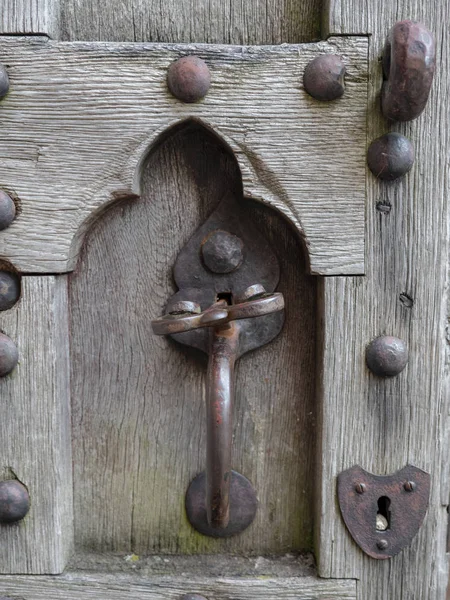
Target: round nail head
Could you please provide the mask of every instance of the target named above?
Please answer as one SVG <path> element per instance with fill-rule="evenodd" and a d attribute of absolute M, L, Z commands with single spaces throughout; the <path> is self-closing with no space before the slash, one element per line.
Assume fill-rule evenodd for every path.
<path fill-rule="evenodd" d="M 20 281 L 18 276 L 12 272 L 4 271 L 0 271 L 0 311 L 8 310 L 10 308 L 17 302 L 20 296 Z"/>
<path fill-rule="evenodd" d="M 23 519 L 29 511 L 30 505 L 30 500 L 28 492 L 25 486 L 16 480 L 5 481 L 0 482 L 0 523 L 7 524 L 17 522 Z"/>
<path fill-rule="evenodd" d="M 8 93 L 9 89 L 9 79 L 7 71 L 4 65 L 0 64 L 0 99 L 2 99 Z"/>
<path fill-rule="evenodd" d="M 169 89 L 174 96 L 185 103 L 194 103 L 202 99 L 207 93 L 210 87 L 211 81 L 211 77 L 209 69 L 205 62 L 200 58 L 196 56 L 187 56 L 179 59 L 171 64 L 168 70 L 167 81 Z"/>
<path fill-rule="evenodd" d="M 413 144 L 407 137 L 395 132 L 390 132 L 379 137 L 370 144 L 367 155 L 367 163 L 372 173 L 379 179 L 387 181 L 393 181 L 403 176 L 410 171 L 414 163 L 415 155 Z"/>
<path fill-rule="evenodd" d="M 363 494 L 366 490 L 366 485 L 363 483 L 357 483 L 355 486 L 355 491 L 359 494 Z"/>
<path fill-rule="evenodd" d="M 405 367 L 408 361 L 408 350 L 404 341 L 396 337 L 390 336 L 380 336 L 372 341 L 368 346 L 366 350 L 366 362 L 369 369 L 376 375 L 382 377 L 392 377 L 398 375 Z"/>
<path fill-rule="evenodd" d="M 407 481 L 406 483 L 405 481 L 404 487 L 405 491 L 410 492 L 414 492 L 416 488 L 416 483 L 413 481 Z"/>
<path fill-rule="evenodd" d="M 10 373 L 16 366 L 18 362 L 18 351 L 16 346 L 12 340 L 6 335 L 0 332 L 0 377 L 3 377 Z"/>
<path fill-rule="evenodd" d="M 330 101 L 338 99 L 344 94 L 345 88 L 344 78 L 346 70 L 341 56 L 333 54 L 325 54 L 317 57 L 308 64 L 304 72 L 303 81 L 304 87 L 308 94 L 314 98 L 321 101 Z"/>
<path fill-rule="evenodd" d="M 0 190 L 0 230 L 3 230 L 10 226 L 14 220 L 16 215 L 16 210 L 15 205 L 13 201 L 9 195 L 5 191 Z"/>
<path fill-rule="evenodd" d="M 381 550 L 386 550 L 388 546 L 388 544 L 387 540 L 383 539 L 382 539 L 377 542 L 377 547 Z"/>
<path fill-rule="evenodd" d="M 213 273 L 222 274 L 230 273 L 239 267 L 243 259 L 243 243 L 240 238 L 226 231 L 220 230 L 216 230 L 209 234 L 209 235 L 202 244 L 201 249 L 203 261 L 206 267 Z"/>

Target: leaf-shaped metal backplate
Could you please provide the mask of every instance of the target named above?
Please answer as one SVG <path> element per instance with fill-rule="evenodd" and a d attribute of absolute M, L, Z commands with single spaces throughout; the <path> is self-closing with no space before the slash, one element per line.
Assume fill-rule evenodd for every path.
<path fill-rule="evenodd" d="M 338 477 L 338 495 L 341 512 L 346 525 L 354 540 L 366 554 L 377 559 L 386 559 L 398 554 L 402 549 L 409 545 L 421 526 L 428 507 L 430 490 L 430 475 L 412 465 L 408 465 L 390 476 L 379 476 L 369 473 L 359 466 L 355 466 L 341 473 Z M 389 517 L 387 529 L 379 531 L 376 525 L 380 499 L 389 499 Z"/>
<path fill-rule="evenodd" d="M 280 267 L 276 254 L 266 239 L 251 220 L 247 217 L 242 205 L 243 200 L 228 192 L 222 199 L 214 211 L 193 235 L 179 253 L 174 268 L 174 278 L 179 290 L 168 302 L 166 312 L 170 311 L 176 302 L 187 300 L 198 303 L 203 311 L 215 302 L 218 294 L 231 294 L 235 299 L 250 286 L 260 283 L 269 294 L 277 288 L 280 275 Z M 240 239 L 243 244 L 243 258 L 240 266 L 231 272 L 221 273 L 212 272 L 204 264 L 201 251 L 202 245 L 211 233 L 218 230 L 229 232 Z M 237 357 L 268 343 L 276 337 L 281 330 L 284 322 L 284 310 L 256 318 L 246 319 L 235 322 L 240 331 Z M 210 345 L 209 341 L 210 333 L 207 328 L 171 335 L 177 342 L 194 347 L 208 353 Z"/>

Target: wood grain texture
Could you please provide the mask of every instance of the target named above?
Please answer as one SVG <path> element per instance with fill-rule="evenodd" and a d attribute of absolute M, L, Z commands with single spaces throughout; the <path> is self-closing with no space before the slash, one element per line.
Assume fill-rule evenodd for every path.
<path fill-rule="evenodd" d="M 0 238 L 0 255 L 10 260 L 21 272 L 63 272 L 73 269 L 87 226 L 115 198 L 140 193 L 139 181 L 142 163 L 150 147 L 167 128 L 189 118 L 200 120 L 215 131 L 235 152 L 242 174 L 245 194 L 280 209 L 302 232 L 307 242 L 312 272 L 327 274 L 364 273 L 364 158 L 367 97 L 367 39 L 354 37 L 349 39 L 337 38 L 315 44 L 250 48 L 219 46 L 173 46 L 102 43 L 56 43 L 42 39 L 1 38 L 0 59 L 10 67 L 11 91 L 0 105 L 1 140 L 0 161 L 0 186 L 17 196 L 22 213 Z M 212 87 L 204 102 L 186 106 L 173 98 L 165 87 L 167 67 L 178 55 L 196 53 L 205 58 L 212 71 Z M 324 52 L 341 52 L 349 70 L 344 98 L 328 104 L 314 100 L 302 90 L 302 73 L 309 60 Z"/>
<path fill-rule="evenodd" d="M 70 423 L 67 276 L 53 277 L 22 277 L 22 297 L 12 309 L 0 313 L 0 327 L 17 345 L 19 352 L 19 364 L 10 375 L 0 380 L 2 415 L 0 422 L 1 456 L 1 480 L 17 478 L 28 488 L 31 499 L 31 509 L 25 519 L 18 524 L 0 527 L 0 573 L 59 573 L 64 569 L 73 542 L 72 477 Z"/>
<path fill-rule="evenodd" d="M 360 595 L 364 600 L 421 598 L 435 600 L 444 598 L 447 574 L 446 540 L 449 496 L 448 436 L 449 429 L 448 344 L 445 339 L 447 290 L 448 236 L 448 183 L 449 51 L 447 26 L 449 15 L 449 2 L 418 2 L 406 0 L 384 3 L 347 0 L 334 3 L 330 18 L 330 31 L 344 33 L 371 32 L 370 61 L 368 142 L 388 130 L 398 131 L 410 137 L 416 148 L 416 165 L 403 181 L 389 184 L 377 181 L 367 173 L 366 278 L 323 280 L 324 359 L 322 369 L 322 463 L 319 539 L 319 571 L 322 576 L 359 578 Z M 432 474 L 432 489 L 429 509 L 422 529 L 410 547 L 391 560 L 376 562 L 362 554 L 345 529 L 334 495 L 337 473 L 355 464 L 380 475 L 393 472 L 410 462 Z M 382 79 L 379 60 L 388 28 L 396 21 L 407 17 L 418 18 L 435 32 L 438 52 L 436 77 L 427 108 L 420 118 L 408 124 L 389 124 L 380 116 L 379 101 Z M 368 372 L 364 360 L 365 346 L 374 336 L 391 333 L 404 339 L 410 348 L 409 365 L 397 378 L 380 380 Z"/>
<path fill-rule="evenodd" d="M 33 34 L 44 34 L 54 38 L 59 38 L 59 25 L 60 9 L 58 0 L 2 0 L 0 14 L 0 34 L 24 34 L 28 35 Z"/>
<path fill-rule="evenodd" d="M 216 540 L 197 534 L 185 517 L 184 500 L 189 481 L 205 467 L 206 439 L 205 391 L 206 357 L 151 333 L 150 320 L 163 313 L 166 302 L 175 290 L 171 273 L 178 252 L 228 190 L 242 195 L 239 169 L 233 156 L 206 130 L 193 125 L 180 130 L 154 151 L 144 169 L 142 198 L 136 202 L 120 204 L 106 213 L 89 234 L 77 268 L 70 279 L 75 518 L 77 548 L 142 553 L 199 553 L 228 552 L 243 554 L 280 553 L 312 547 L 312 493 L 314 478 L 314 443 L 315 279 L 304 274 L 305 262 L 300 243 L 293 229 L 276 213 L 257 203 L 246 201 L 247 218 L 256 222 L 279 256 L 282 272 L 279 288 L 285 295 L 287 310 L 283 333 L 272 343 L 242 358 L 238 363 L 234 425 L 233 468 L 246 475 L 257 489 L 260 505 L 255 523 L 244 534 L 228 540 Z"/>
<path fill-rule="evenodd" d="M 148 42 L 232 44 L 253 45 L 308 42 L 320 39 L 321 0 L 245 0 L 166 0 L 163 4 L 158 0 L 108 0 L 107 4 L 102 0 L 61 0 L 61 39 L 73 41 L 86 40 L 125 41 Z"/>
<path fill-rule="evenodd" d="M 356 582 L 352 580 L 321 580 L 313 577 L 307 578 L 224 578 L 214 579 L 205 577 L 195 578 L 188 575 L 176 577 L 158 577 L 137 582 L 135 578 L 126 577 L 118 575 L 84 575 L 79 572 L 69 572 L 61 577 L 0 577 L 0 592 L 14 599 L 23 594 L 26 600 L 177 600 L 187 592 L 202 594 L 215 600 L 278 600 L 324 600 L 340 599 L 356 600 Z"/>

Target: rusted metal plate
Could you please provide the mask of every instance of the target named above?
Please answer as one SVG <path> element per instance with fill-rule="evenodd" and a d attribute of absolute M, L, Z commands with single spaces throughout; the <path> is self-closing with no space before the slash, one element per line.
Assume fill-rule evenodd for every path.
<path fill-rule="evenodd" d="M 215 302 L 218 295 L 233 297 L 233 305 L 251 285 L 261 284 L 267 292 L 274 292 L 279 281 L 280 269 L 276 255 L 264 237 L 244 215 L 239 199 L 230 192 L 222 200 L 216 209 L 205 222 L 193 235 L 179 254 L 174 267 L 174 278 L 179 290 L 169 301 L 165 311 L 170 312 L 175 304 L 180 301 L 191 301 L 200 305 L 203 312 Z M 284 322 L 284 311 L 277 311 L 256 318 L 240 318 L 238 326 L 240 333 L 237 357 L 268 343 L 278 335 Z M 228 247 L 238 238 L 241 256 L 236 267 L 230 270 L 224 268 L 213 270 L 205 264 L 205 246 L 216 232 L 231 234 Z M 171 336 L 184 345 L 195 347 L 206 353 L 210 351 L 210 334 L 207 328 L 203 327 L 180 333 Z M 251 312 L 252 302 L 247 302 L 248 317 L 256 317 Z M 222 243 L 221 248 L 224 258 L 230 247 L 224 248 Z M 195 315 L 192 320 L 199 319 Z M 231 306 L 228 311 L 233 310 Z"/>
<path fill-rule="evenodd" d="M 402 549 L 409 545 L 421 526 L 428 507 L 430 490 L 430 475 L 414 466 L 409 465 L 389 476 L 379 476 L 369 473 L 359 466 L 355 466 L 341 473 L 338 477 L 338 495 L 341 512 L 346 525 L 354 540 L 366 554 L 377 559 L 386 559 L 398 554 Z M 382 528 L 383 521 L 387 524 L 386 529 Z"/>
<path fill-rule="evenodd" d="M 256 514 L 258 502 L 252 485 L 246 477 L 232 470 L 231 474 L 230 497 L 230 512 L 228 525 L 224 528 L 212 527 L 209 523 L 207 515 L 207 480 L 206 473 L 202 472 L 193 479 L 186 494 L 186 512 L 189 520 L 196 530 L 205 535 L 213 537 L 228 537 L 241 533 L 252 523 Z"/>

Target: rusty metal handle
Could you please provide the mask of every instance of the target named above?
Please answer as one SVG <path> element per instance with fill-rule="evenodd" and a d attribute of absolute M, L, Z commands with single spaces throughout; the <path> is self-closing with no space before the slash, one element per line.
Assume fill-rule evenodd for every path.
<path fill-rule="evenodd" d="M 233 305 L 227 305 L 225 301 L 219 301 L 204 311 L 199 313 L 181 313 L 169 314 L 152 321 L 152 325 L 153 333 L 157 335 L 164 335 L 181 333 L 204 327 L 211 327 L 237 320 L 251 318 L 261 316 L 282 310 L 284 307 L 284 301 L 282 293 L 275 293 L 271 294 L 266 294 L 259 298 Z"/>
<path fill-rule="evenodd" d="M 381 102 L 383 115 L 390 120 L 401 121 L 409 121 L 418 117 L 424 109 L 427 102 L 433 78 L 435 67 L 435 42 L 432 34 L 425 26 L 420 23 L 409 20 L 405 20 L 396 23 L 389 33 L 385 45 L 383 53 L 383 72 L 385 80 L 382 88 Z"/>
<path fill-rule="evenodd" d="M 213 329 L 211 333 L 211 347 L 208 364 L 206 397 L 207 407 L 207 455 L 206 478 L 206 506 L 208 523 L 213 528 L 223 529 L 227 527 L 229 522 L 232 436 L 232 412 L 234 396 L 234 368 L 237 357 L 239 341 L 239 331 L 235 324 L 231 323 Z"/>
<path fill-rule="evenodd" d="M 243 331 L 247 332 L 245 320 L 263 316 L 284 310 L 284 299 L 281 293 L 268 294 L 261 285 L 256 284 L 246 289 L 236 304 L 228 305 L 225 300 L 220 300 L 202 312 L 199 305 L 189 300 L 180 300 L 172 305 L 171 313 L 152 321 L 153 332 L 158 335 L 182 333 L 205 327 L 210 327 L 209 345 L 207 349 L 209 356 L 206 389 L 207 413 L 207 457 L 206 474 L 201 474 L 194 479 L 187 493 L 186 508 L 190 521 L 200 532 L 217 537 L 227 537 L 243 531 L 253 520 L 256 509 L 256 496 L 250 483 L 245 477 L 231 470 L 232 448 L 232 413 L 234 397 L 234 369 L 236 361 L 242 353 L 240 346 L 240 337 Z M 267 334 L 267 324 L 262 323 L 262 330 Z M 230 508 L 230 494 L 233 499 Z"/>

